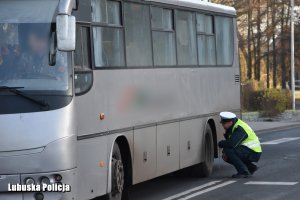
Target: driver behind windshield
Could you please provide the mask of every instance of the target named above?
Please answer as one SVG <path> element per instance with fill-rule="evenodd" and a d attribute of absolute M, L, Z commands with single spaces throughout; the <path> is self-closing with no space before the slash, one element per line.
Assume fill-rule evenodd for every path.
<path fill-rule="evenodd" d="M 3 77 L 13 77 L 15 73 L 16 68 L 14 62 L 15 64 L 15 62 L 19 56 L 19 51 L 18 46 L 14 45 L 10 45 L 4 46 L 6 45 L 0 45 L 0 78 L 1 80 L 5 78 Z"/>
<path fill-rule="evenodd" d="M 25 39 L 24 46 L 25 48 L 20 52 L 22 52 L 19 63 L 20 68 L 19 73 L 21 77 L 28 78 L 48 78 L 52 79 L 63 80 L 65 76 L 66 71 L 65 64 L 63 64 L 63 60 L 57 55 L 58 57 L 57 61 L 56 66 L 49 66 L 50 30 L 45 27 L 36 24 L 31 27 L 26 34 L 27 36 Z"/>

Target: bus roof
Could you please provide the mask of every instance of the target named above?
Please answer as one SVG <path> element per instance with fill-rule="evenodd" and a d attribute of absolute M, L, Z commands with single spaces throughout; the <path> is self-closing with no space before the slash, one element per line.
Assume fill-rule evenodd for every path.
<path fill-rule="evenodd" d="M 179 6 L 203 10 L 227 14 L 236 16 L 236 10 L 232 7 L 227 6 L 204 1 L 196 0 L 144 0 L 150 2 L 162 3 Z"/>

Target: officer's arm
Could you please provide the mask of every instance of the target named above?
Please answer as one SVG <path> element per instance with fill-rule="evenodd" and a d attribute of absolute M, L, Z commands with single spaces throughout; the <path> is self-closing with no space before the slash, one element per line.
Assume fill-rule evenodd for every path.
<path fill-rule="evenodd" d="M 248 136 L 247 134 L 239 125 L 235 130 L 230 139 L 228 140 L 223 140 L 219 142 L 218 146 L 221 148 L 235 148 L 241 144 L 243 140 L 244 141 Z"/>
<path fill-rule="evenodd" d="M 224 134 L 224 137 L 227 141 L 229 138 L 229 133 L 227 132 Z"/>

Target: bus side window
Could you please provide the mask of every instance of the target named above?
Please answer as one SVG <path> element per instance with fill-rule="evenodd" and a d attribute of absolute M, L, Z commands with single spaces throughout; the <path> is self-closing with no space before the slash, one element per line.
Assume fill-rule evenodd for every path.
<path fill-rule="evenodd" d="M 76 31 L 76 48 L 74 54 L 74 60 L 75 70 L 91 70 L 90 51 L 90 31 L 89 27 L 79 26 L 77 26 Z"/>
<path fill-rule="evenodd" d="M 126 52 L 126 56 L 127 66 L 135 67 L 152 66 L 152 55 L 151 40 L 150 19 L 149 6 L 139 4 L 131 3 L 126 2 L 124 7 L 125 25 L 125 30 Z"/>
<path fill-rule="evenodd" d="M 176 57 L 175 38 L 175 34 L 173 24 L 173 11 L 169 9 L 167 9 L 156 7 L 151 7 L 151 17 L 152 17 L 151 21 L 152 27 L 153 43 L 153 47 L 154 65 L 157 66 L 172 66 L 176 65 Z"/>
<path fill-rule="evenodd" d="M 217 64 L 220 65 L 232 65 L 233 59 L 234 47 L 234 43 L 233 38 L 234 40 L 233 31 L 233 19 L 228 17 L 218 17 L 220 16 L 216 17 L 216 22 L 215 26 L 216 30 L 216 34 L 217 54 Z"/>
<path fill-rule="evenodd" d="M 214 21 L 214 17 L 212 16 L 201 14 L 196 14 L 197 26 L 197 34 L 198 54 L 198 64 L 201 65 L 216 65 L 216 44 L 215 40 Z"/>
<path fill-rule="evenodd" d="M 176 35 L 177 49 L 178 65 L 197 65 L 197 56 L 196 37 L 195 18 L 192 12 L 181 11 L 177 11 L 175 20 L 176 26 Z"/>
<path fill-rule="evenodd" d="M 75 94 L 78 95 L 82 94 L 89 90 L 92 84 L 92 76 L 91 63 L 90 42 L 90 28 L 88 27 L 78 25 L 76 29 L 76 48 L 74 52 L 74 68 L 75 74 L 74 78 L 75 86 Z"/>
<path fill-rule="evenodd" d="M 95 66 L 96 68 L 105 67 L 121 67 L 125 66 L 123 30 L 121 16 L 121 3 L 117 1 L 101 0 L 92 0 L 92 6 L 93 10 L 92 15 L 93 24 L 94 54 Z"/>

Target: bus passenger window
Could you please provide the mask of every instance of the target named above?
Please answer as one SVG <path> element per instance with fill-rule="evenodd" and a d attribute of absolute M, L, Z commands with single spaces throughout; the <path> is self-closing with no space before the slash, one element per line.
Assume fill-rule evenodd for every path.
<path fill-rule="evenodd" d="M 97 0 L 92 0 L 92 6 L 93 10 L 92 14 L 93 26 L 93 35 L 94 45 L 93 43 L 94 52 L 95 68 L 105 67 L 120 67 L 125 66 L 124 49 L 123 31 L 121 17 L 121 3 L 117 1 Z"/>
<path fill-rule="evenodd" d="M 107 21 L 107 1 L 105 0 L 92 0 L 92 20 L 93 22 L 97 22 L 106 23 Z"/>
<path fill-rule="evenodd" d="M 214 18 L 215 17 L 202 14 L 198 14 L 196 15 L 197 25 L 197 34 L 198 54 L 198 64 L 201 65 L 216 65 L 216 45 L 215 41 L 214 24 Z"/>
<path fill-rule="evenodd" d="M 120 6 L 121 6 L 120 2 L 115 1 L 99 0 L 92 0 L 92 20 L 93 22 L 97 22 L 107 24 L 121 25 L 121 17 Z"/>
<path fill-rule="evenodd" d="M 197 25 L 197 33 L 203 33 L 207 32 L 205 30 L 206 26 L 205 28 L 206 16 L 203 14 L 198 14 L 196 15 Z"/>
<path fill-rule="evenodd" d="M 165 30 L 173 30 L 173 11 L 169 9 L 167 9 L 156 7 L 151 7 L 151 15 L 152 19 L 151 20 L 152 28 L 156 29 Z"/>
<path fill-rule="evenodd" d="M 199 65 L 205 65 L 206 63 L 206 36 L 204 35 L 197 35 L 198 52 L 198 61 Z"/>
<path fill-rule="evenodd" d="M 107 12 L 108 24 L 121 25 L 121 14 L 120 10 L 121 6 L 120 2 L 111 1 L 107 1 Z"/>
<path fill-rule="evenodd" d="M 172 10 L 155 7 L 151 7 L 151 14 L 152 20 L 151 18 L 153 41 L 154 66 L 172 66 L 176 65 L 175 36 L 173 25 L 173 14 Z"/>
<path fill-rule="evenodd" d="M 125 66 L 124 59 L 123 30 L 118 28 L 100 27 L 94 27 L 93 29 L 94 43 L 94 51 L 95 67 L 105 67 L 103 66 L 112 67 L 116 67 Z"/>
<path fill-rule="evenodd" d="M 149 6 L 139 4 L 131 3 L 125 3 L 124 12 L 125 17 L 124 21 L 125 27 L 126 54 L 127 66 L 136 67 L 148 66 L 152 66 L 152 57 L 151 38 L 149 12 Z"/>
<path fill-rule="evenodd" d="M 196 40 L 195 19 L 193 13 L 189 12 L 182 11 L 178 11 L 177 13 L 176 11 L 176 17 L 175 21 L 176 25 L 176 34 L 177 50 L 178 64 L 181 65 L 197 65 L 197 57 Z"/>
<path fill-rule="evenodd" d="M 233 19 L 228 17 L 216 17 L 216 33 L 217 53 L 217 64 L 220 65 L 232 65 L 233 59 L 234 48 L 234 44 L 233 37 L 234 39 L 233 32 Z"/>
<path fill-rule="evenodd" d="M 207 36 L 206 41 L 206 49 L 207 47 L 206 52 L 207 52 L 206 63 L 208 65 L 216 65 L 216 47 L 215 36 Z"/>
<path fill-rule="evenodd" d="M 214 17 L 212 16 L 206 16 L 206 31 L 204 31 L 208 34 L 214 34 Z"/>

